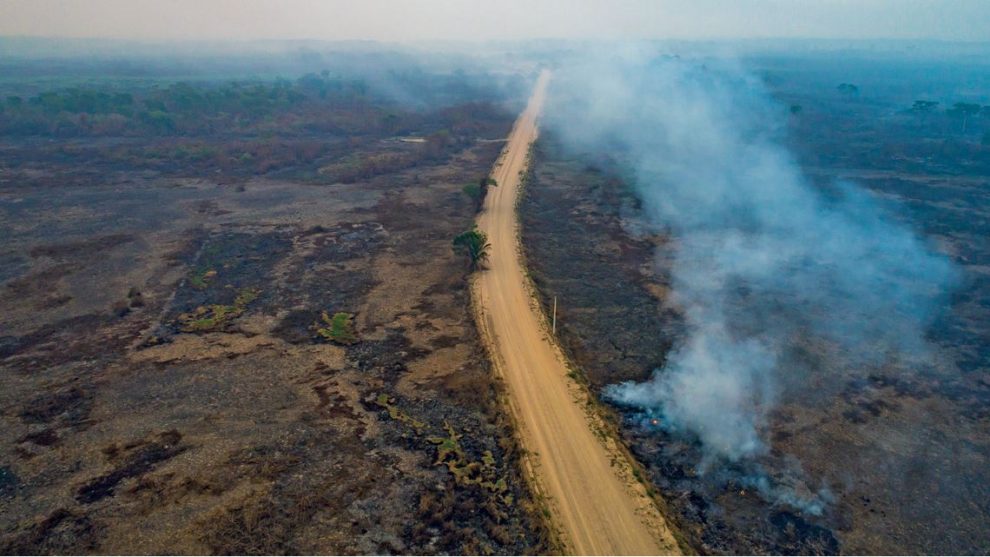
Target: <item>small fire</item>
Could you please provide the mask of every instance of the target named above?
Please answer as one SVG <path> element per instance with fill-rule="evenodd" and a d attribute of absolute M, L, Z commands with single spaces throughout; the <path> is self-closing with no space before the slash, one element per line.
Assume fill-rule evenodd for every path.
<path fill-rule="evenodd" d="M 658 426 L 660 422 L 659 423 L 659 419 L 655 418 L 653 418 L 650 420 L 650 424 L 654 426 Z"/>

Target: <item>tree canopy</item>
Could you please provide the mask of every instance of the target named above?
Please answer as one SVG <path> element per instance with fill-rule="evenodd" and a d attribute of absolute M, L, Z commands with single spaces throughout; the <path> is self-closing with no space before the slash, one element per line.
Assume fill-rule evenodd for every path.
<path fill-rule="evenodd" d="M 471 229 L 460 234 L 453 239 L 452 245 L 455 252 L 465 255 L 468 260 L 468 264 L 471 271 L 479 269 L 483 263 L 488 260 L 491 245 L 488 243 L 486 234 L 475 226 Z"/>

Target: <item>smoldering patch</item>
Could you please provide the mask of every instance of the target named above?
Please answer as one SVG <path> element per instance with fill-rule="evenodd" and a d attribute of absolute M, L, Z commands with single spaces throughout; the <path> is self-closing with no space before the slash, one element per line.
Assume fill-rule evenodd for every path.
<path fill-rule="evenodd" d="M 628 164 L 630 181 L 642 201 L 642 212 L 656 228 L 669 230 L 678 241 L 671 273 L 672 299 L 683 311 L 687 333 L 648 382 L 611 385 L 602 391 L 606 399 L 624 408 L 637 428 L 681 437 L 701 447 L 702 472 L 745 487 L 773 504 L 815 516 L 825 512 L 832 499 L 826 487 L 811 487 L 799 465 L 787 467 L 787 474 L 770 474 L 759 463 L 771 457 L 767 421 L 781 400 L 782 387 L 815 398 L 814 376 L 863 373 L 887 361 L 924 362 L 930 353 L 926 332 L 956 282 L 956 269 L 894 216 L 893 210 L 851 183 L 836 184 L 827 194 L 812 187 L 782 143 L 777 107 L 756 77 L 731 63 L 698 63 L 626 52 L 559 73 L 556 87 L 574 101 L 547 116 L 548 124 L 577 152 L 620 151 Z M 809 345 L 822 346 L 816 363 L 793 356 Z"/>

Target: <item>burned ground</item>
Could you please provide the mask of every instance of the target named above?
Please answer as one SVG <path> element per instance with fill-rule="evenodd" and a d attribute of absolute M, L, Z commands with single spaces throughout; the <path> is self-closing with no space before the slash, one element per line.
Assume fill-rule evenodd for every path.
<path fill-rule="evenodd" d="M 771 450 L 757 462 L 703 468 L 703 453 L 696 440 L 669 433 L 642 416 L 612 407 L 623 437 L 667 503 L 672 519 L 702 553 L 756 554 L 901 553 L 982 553 L 988 546 L 987 532 L 990 441 L 987 418 L 986 346 L 989 327 L 985 269 L 986 176 L 913 172 L 886 158 L 885 173 L 870 165 L 855 171 L 840 158 L 837 167 L 805 166 L 823 189 L 835 178 L 849 177 L 907 208 L 905 219 L 931 237 L 962 267 L 964 279 L 945 317 L 930 330 L 939 353 L 932 367 L 911 370 L 896 362 L 858 369 L 829 369 L 826 349 L 808 343 L 797 356 L 820 371 L 806 378 L 815 388 L 786 389 L 763 434 Z M 535 162 L 521 206 L 524 243 L 531 274 L 547 310 L 557 296 L 558 338 L 596 393 L 606 385 L 628 380 L 643 381 L 664 364 L 667 352 L 683 338 L 682 324 L 669 295 L 668 275 L 677 240 L 643 224 L 635 194 L 622 179 L 622 158 L 595 153 L 575 154 L 565 151 L 550 133 L 544 133 L 535 152 Z M 760 476 L 799 492 L 826 487 L 831 499 L 819 517 L 781 503 L 769 504 L 745 479 Z M 800 134 L 805 141 L 823 137 L 838 143 L 844 126 L 826 127 L 818 120 L 815 134 Z M 884 126 L 876 125 L 873 141 L 883 142 Z M 951 166 L 951 161 L 935 160 L 938 165 Z"/>
<path fill-rule="evenodd" d="M 472 321 L 463 262 L 450 249 L 450 239 L 472 223 L 476 203 L 461 188 L 488 173 L 514 114 L 485 110 L 470 133 L 424 155 L 418 144 L 365 136 L 355 150 L 365 162 L 375 152 L 413 154 L 394 163 L 353 168 L 351 158 L 324 173 L 308 161 L 291 168 L 207 171 L 194 164 L 186 168 L 100 159 L 68 138 L 46 148 L 26 140 L 4 142 L 11 161 L 0 184 L 0 228 L 7 239 L 2 252 L 0 367 L 4 375 L 0 472 L 2 549 L 14 553 L 522 553 L 548 550 L 541 518 L 522 483 L 512 430 L 498 402 L 499 392 Z M 324 315 L 347 314 L 354 338 L 324 336 Z M 67 159 L 46 159 L 62 145 Z"/>

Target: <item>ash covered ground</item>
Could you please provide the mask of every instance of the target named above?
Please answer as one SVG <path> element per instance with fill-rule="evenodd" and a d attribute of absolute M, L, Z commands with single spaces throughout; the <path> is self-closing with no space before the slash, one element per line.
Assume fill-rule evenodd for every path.
<path fill-rule="evenodd" d="M 452 100 L 414 109 L 350 94 L 337 99 L 332 79 L 312 75 L 293 85 L 258 84 L 262 115 L 241 114 L 230 127 L 207 128 L 172 96 L 163 101 L 178 132 L 144 127 L 137 107 L 123 137 L 77 117 L 39 133 L 31 126 L 61 117 L 44 111 L 7 113 L 0 197 L 1 266 L 0 367 L 4 378 L 0 404 L 0 548 L 7 553 L 331 553 L 522 553 L 548 550 L 541 519 L 519 475 L 518 451 L 469 310 L 465 262 L 451 252 L 450 239 L 471 225 L 478 204 L 462 188 L 488 173 L 518 108 L 489 99 L 482 105 Z M 207 83 L 179 86 L 194 102 L 219 86 Z M 258 132 L 274 118 L 287 125 L 281 132 Z M 331 85 L 329 94 L 306 89 L 306 81 Z M 324 118 L 323 131 L 307 127 L 308 116 Z M 230 117 L 207 107 L 211 119 Z M 103 119 L 129 123 L 126 114 Z"/>

